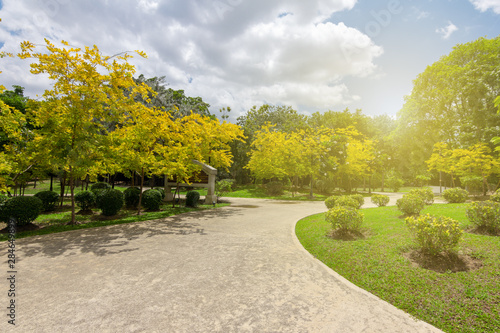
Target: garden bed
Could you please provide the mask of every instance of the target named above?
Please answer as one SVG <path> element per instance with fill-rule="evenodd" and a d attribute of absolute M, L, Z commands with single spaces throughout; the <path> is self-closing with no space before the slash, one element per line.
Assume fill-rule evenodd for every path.
<path fill-rule="evenodd" d="M 433 257 L 422 254 L 414 244 L 403 220 L 397 217 L 402 213 L 395 207 L 387 207 L 364 209 L 363 237 L 354 237 L 348 240 L 331 237 L 331 226 L 325 221 L 324 214 L 315 215 L 299 221 L 296 228 L 297 235 L 303 246 L 313 255 L 335 271 L 357 285 L 410 314 L 447 332 L 500 332 L 500 260 L 500 237 L 473 233 L 465 214 L 466 204 L 441 204 L 426 207 L 422 213 L 450 217 L 460 222 L 460 227 L 466 231 L 455 254 L 442 253 Z"/>

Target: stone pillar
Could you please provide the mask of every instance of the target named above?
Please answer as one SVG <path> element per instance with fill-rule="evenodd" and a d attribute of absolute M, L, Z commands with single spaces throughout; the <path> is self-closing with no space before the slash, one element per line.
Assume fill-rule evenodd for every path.
<path fill-rule="evenodd" d="M 215 194 L 215 186 L 216 174 L 210 173 L 208 178 L 208 182 L 207 193 L 205 200 L 205 204 L 210 204 L 217 203 L 217 197 Z"/>
<path fill-rule="evenodd" d="M 165 174 L 164 179 L 164 186 L 165 196 L 164 201 L 173 201 L 173 193 L 171 193 L 171 186 L 168 185 L 168 178 Z"/>
<path fill-rule="evenodd" d="M 215 184 L 216 176 L 218 172 L 217 169 L 214 168 L 206 164 L 200 162 L 196 160 L 192 160 L 193 163 L 201 166 L 203 171 L 209 176 L 209 178 L 207 186 L 207 195 L 205 199 L 205 204 L 212 204 L 217 202 L 217 197 L 215 194 Z"/>

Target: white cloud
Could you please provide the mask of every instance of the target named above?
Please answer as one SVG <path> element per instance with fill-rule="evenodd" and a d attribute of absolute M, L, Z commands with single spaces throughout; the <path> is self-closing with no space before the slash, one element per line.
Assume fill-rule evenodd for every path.
<path fill-rule="evenodd" d="M 470 2 L 474 5 L 476 9 L 482 12 L 484 12 L 488 10 L 488 9 L 492 9 L 496 14 L 500 14 L 500 0 L 470 0 Z"/>
<path fill-rule="evenodd" d="M 157 10 L 159 3 L 158 1 L 152 0 L 140 0 L 138 6 L 138 7 L 146 13 L 152 14 L 153 13 Z"/>
<path fill-rule="evenodd" d="M 446 27 L 437 29 L 436 30 L 437 33 L 441 34 L 443 39 L 447 39 L 456 31 L 460 29 L 456 26 L 450 21 Z"/>
<path fill-rule="evenodd" d="M 287 104 L 312 110 L 335 108 L 358 98 L 352 95 L 342 79 L 349 76 L 364 77 L 376 74 L 377 70 L 374 60 L 384 52 L 370 38 L 358 30 L 341 23 L 336 24 L 326 21 L 333 13 L 353 8 L 357 0 L 291 0 L 286 2 L 262 0 L 223 0 L 206 2 L 201 0 L 128 0 L 70 2 L 66 0 L 54 0 L 43 2 L 32 0 L 6 0 L 0 12 L 0 36 L 5 42 L 3 50 L 16 52 L 20 41 L 27 40 L 42 44 L 45 37 L 57 42 L 63 39 L 76 46 L 96 44 L 105 55 L 135 49 L 144 50 L 149 56 L 148 61 L 135 57 L 131 62 L 137 66 L 137 74 L 143 73 L 148 77 L 164 75 L 173 89 L 184 89 L 190 96 L 200 96 L 213 106 L 212 112 L 223 106 L 229 105 L 235 110 L 245 110 L 252 106 L 264 103 Z M 39 82 L 28 73 L 9 69 L 27 67 L 18 60 L 11 60 L 18 67 L 7 67 L 2 74 L 2 81 L 5 86 L 16 84 L 26 86 L 28 95 L 41 94 Z"/>
<path fill-rule="evenodd" d="M 430 13 L 422 10 L 417 7 L 413 6 L 412 8 L 413 14 L 416 20 L 420 20 L 425 19 L 429 17 L 430 17 Z"/>

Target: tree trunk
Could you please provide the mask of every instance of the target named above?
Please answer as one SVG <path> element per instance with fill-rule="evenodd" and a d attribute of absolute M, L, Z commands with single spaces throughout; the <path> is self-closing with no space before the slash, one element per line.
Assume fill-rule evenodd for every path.
<path fill-rule="evenodd" d="M 63 172 L 63 175 L 61 179 L 60 177 L 60 194 L 61 198 L 60 203 L 60 207 L 64 206 L 63 205 L 63 203 L 65 192 L 66 174 L 66 172 Z"/>
<path fill-rule="evenodd" d="M 74 188 L 75 186 L 74 177 L 72 173 L 72 169 L 70 166 L 70 180 L 69 178 L 70 185 L 69 183 L 70 188 L 71 204 L 71 220 L 70 224 L 76 224 L 75 202 L 74 197 Z"/>
<path fill-rule="evenodd" d="M 54 177 L 51 173 L 50 178 L 50 191 L 53 191 L 53 179 Z"/>
<path fill-rule="evenodd" d="M 313 191 L 313 174 L 311 174 L 310 189 L 310 196 L 309 194 L 310 199 L 313 199 L 314 198 Z"/>
<path fill-rule="evenodd" d="M 487 179 L 484 175 L 483 178 L 483 196 L 486 196 L 488 192 L 491 192 L 491 190 L 487 181 Z"/>
<path fill-rule="evenodd" d="M 175 208 L 176 193 L 179 197 L 180 200 L 180 189 L 179 182 L 177 182 L 176 187 L 176 189 L 174 193 L 173 199 L 173 203 L 172 208 Z"/>
<path fill-rule="evenodd" d="M 143 192 L 144 178 L 144 167 L 142 167 L 141 171 L 141 175 L 140 192 L 140 196 L 138 206 L 138 210 L 137 215 L 140 215 L 141 213 L 141 208 Z M 135 174 L 134 172 L 134 176 L 135 178 Z"/>

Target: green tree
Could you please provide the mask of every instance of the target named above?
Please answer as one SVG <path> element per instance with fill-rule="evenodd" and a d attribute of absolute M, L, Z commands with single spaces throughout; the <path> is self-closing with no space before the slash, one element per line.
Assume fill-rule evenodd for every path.
<path fill-rule="evenodd" d="M 358 131 L 361 134 L 367 137 L 371 137 L 374 136 L 377 129 L 374 125 L 373 119 L 363 114 L 361 109 L 357 109 L 355 112 L 351 112 L 347 107 L 344 111 L 329 111 L 322 113 L 317 112 L 312 114 L 307 120 L 307 124 L 313 128 L 319 128 L 324 127 L 332 129 L 340 129 L 352 127 Z"/>
<path fill-rule="evenodd" d="M 167 111 L 171 111 L 174 118 L 178 118 L 190 115 L 191 112 L 206 116 L 210 116 L 209 109 L 210 105 L 203 101 L 201 97 L 190 97 L 185 95 L 184 90 L 176 90 L 166 87 L 166 80 L 164 76 L 160 77 L 146 78 L 142 74 L 136 79 L 134 79 L 137 84 L 144 84 L 151 88 L 151 91 L 148 96 L 147 101 L 140 96 L 136 96 L 136 99 L 140 101 L 149 107 L 156 107 Z"/>
<path fill-rule="evenodd" d="M 498 61 L 500 53 L 500 36 L 492 39 L 480 38 L 475 41 L 455 46 L 452 52 L 430 66 L 416 78 L 411 95 L 407 96 L 404 107 L 398 114 L 398 126 L 397 135 L 401 150 L 402 161 L 406 163 L 406 168 L 419 168 L 430 157 L 433 145 L 438 142 L 446 142 L 452 147 L 468 147 L 481 142 L 489 142 L 494 136 L 498 135 L 498 125 L 500 121 L 500 116 L 494 102 L 500 90 L 500 73 L 498 69 Z"/>
<path fill-rule="evenodd" d="M 289 106 L 273 106 L 265 104 L 258 108 L 255 106 L 248 110 L 246 114 L 237 118 L 237 123 L 243 130 L 246 140 L 242 142 L 238 141 L 233 142 L 231 146 L 231 150 L 234 156 L 234 163 L 230 170 L 231 175 L 239 183 L 245 183 L 250 181 L 250 171 L 245 167 L 249 162 L 249 154 L 252 149 L 251 145 L 255 138 L 257 133 L 267 124 L 274 126 L 274 130 L 290 133 L 299 129 L 305 129 L 307 117 L 298 113 L 298 112 Z"/>

